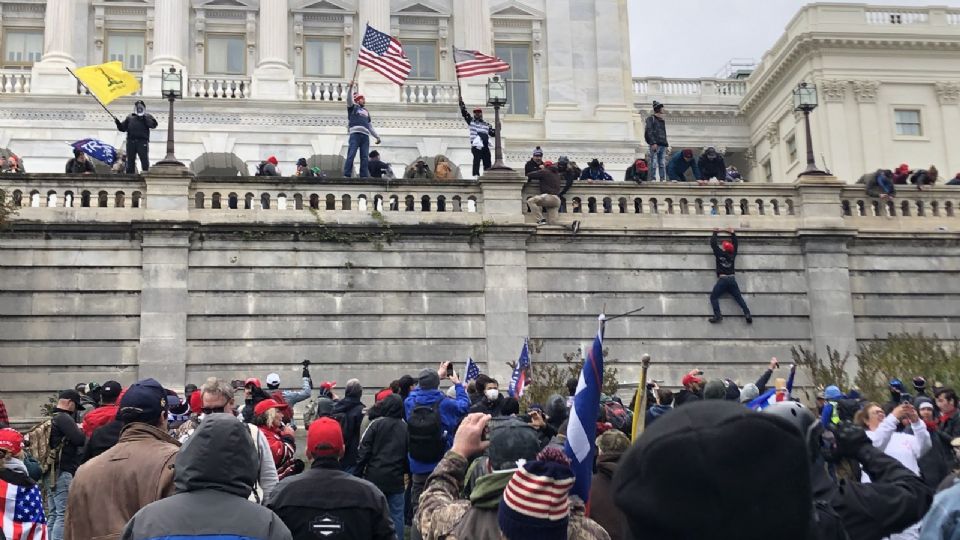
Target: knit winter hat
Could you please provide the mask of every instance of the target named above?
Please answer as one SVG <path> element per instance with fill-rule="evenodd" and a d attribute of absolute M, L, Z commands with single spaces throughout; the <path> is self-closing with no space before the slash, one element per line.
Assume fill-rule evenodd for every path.
<path fill-rule="evenodd" d="M 788 421 L 773 415 L 758 413 L 726 401 L 703 401 L 684 405 L 661 417 L 646 430 L 621 459 L 613 480 L 613 499 L 626 517 L 634 537 L 688 540 L 710 537 L 705 531 L 737 531 L 735 537 L 741 540 L 767 540 L 773 530 L 779 539 L 802 540 L 807 538 L 813 504 L 805 439 Z M 730 478 L 751 488 L 732 490 Z"/>
<path fill-rule="evenodd" d="M 569 517 L 569 505 L 568 494 L 574 483 L 575 479 L 568 460 L 561 449 L 548 448 L 537 454 L 537 461 L 527 463 L 515 472 L 504 490 L 498 513 L 498 523 L 501 531 L 507 538 L 527 540 L 566 540 Z"/>
<path fill-rule="evenodd" d="M 734 250 L 734 246 L 732 242 L 728 240 L 724 240 L 721 244 L 722 249 L 726 252 L 731 254 Z"/>
<path fill-rule="evenodd" d="M 687 148 L 682 150 L 682 154 L 683 158 L 687 159 L 691 159 L 693 157 L 693 153 L 691 149 Z"/>
<path fill-rule="evenodd" d="M 835 400 L 845 398 L 843 394 L 838 387 L 834 385 L 831 385 L 826 387 L 824 391 L 824 395 L 825 399 L 830 400 Z"/>
<path fill-rule="evenodd" d="M 532 155 L 536 157 L 543 157 L 543 152 L 542 150 L 538 145 L 534 150 Z"/>
<path fill-rule="evenodd" d="M 307 159 L 302 157 L 298 159 L 297 164 L 298 166 L 302 166 L 304 167 L 308 166 Z"/>
<path fill-rule="evenodd" d="M 704 388 L 704 399 L 710 400 L 713 399 L 721 400 L 725 398 L 726 394 L 726 389 L 722 380 L 714 379 L 707 382 Z"/>
<path fill-rule="evenodd" d="M 757 386 L 753 383 L 747 383 L 743 388 L 740 393 L 740 397 L 739 399 L 741 403 L 747 403 L 755 398 L 759 397 L 759 390 Z"/>
<path fill-rule="evenodd" d="M 267 162 L 272 163 L 270 164 L 277 165 L 278 163 L 278 161 L 276 157 L 274 156 L 270 156 L 269 158 L 268 156 Z"/>

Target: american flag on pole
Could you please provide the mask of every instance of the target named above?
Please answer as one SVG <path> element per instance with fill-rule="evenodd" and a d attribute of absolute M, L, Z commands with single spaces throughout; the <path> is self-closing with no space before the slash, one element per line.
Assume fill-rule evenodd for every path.
<path fill-rule="evenodd" d="M 508 389 L 508 393 L 510 397 L 514 397 L 518 399 L 523 396 L 527 371 L 530 366 L 530 361 L 528 341 L 529 340 L 525 339 L 520 356 L 511 377 L 511 380 Z"/>
<path fill-rule="evenodd" d="M 31 487 L 23 487 L 0 480 L 0 494 L 3 494 L 5 503 L 0 506 L 0 517 L 2 517 L 2 536 L 8 540 L 47 540 L 47 527 L 39 487 L 35 485 Z"/>
<path fill-rule="evenodd" d="M 603 358 L 602 345 L 605 316 L 601 315 L 598 333 L 584 363 L 579 379 L 568 423 L 567 438 L 564 447 L 565 452 L 571 459 L 571 466 L 577 478 L 571 493 L 579 496 L 586 503 L 589 498 L 594 462 L 596 431 L 596 421 L 599 413 L 603 368 Z"/>
<path fill-rule="evenodd" d="M 465 378 L 464 382 L 475 380 L 480 376 L 480 370 L 478 366 L 471 357 L 468 357 L 465 370 Z"/>
<path fill-rule="evenodd" d="M 366 30 L 358 57 L 358 64 L 368 67 L 381 74 L 396 84 L 401 85 L 408 77 L 412 67 L 403 50 L 402 45 L 396 38 L 375 29 L 368 24 Z"/>
<path fill-rule="evenodd" d="M 454 58 L 457 78 L 463 78 L 482 75 L 498 73 L 510 70 L 510 65 L 499 58 L 494 56 L 487 55 L 475 50 L 466 50 L 454 48 Z"/>

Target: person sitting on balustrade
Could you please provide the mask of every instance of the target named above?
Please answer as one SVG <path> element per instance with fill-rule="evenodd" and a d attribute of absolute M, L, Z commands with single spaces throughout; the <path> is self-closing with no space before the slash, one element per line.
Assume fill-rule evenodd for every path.
<path fill-rule="evenodd" d="M 719 181 L 725 181 L 726 177 L 726 165 L 722 156 L 714 147 L 707 147 L 703 153 L 699 158 L 698 163 L 698 167 L 700 171 L 699 180 L 708 181 L 715 178 Z"/>
<path fill-rule="evenodd" d="M 917 185 L 918 190 L 923 190 L 924 186 L 935 184 L 938 178 L 938 169 L 932 164 L 929 169 L 926 170 L 920 169 L 913 172 L 910 177 L 909 182 Z"/>
<path fill-rule="evenodd" d="M 603 165 L 596 157 L 588 165 L 588 167 L 581 172 L 580 180 L 597 181 L 612 181 L 613 179 L 609 174 L 605 172 Z"/>
<path fill-rule="evenodd" d="M 434 175 L 427 164 L 423 159 L 418 159 L 413 165 L 408 168 L 404 176 L 405 179 L 434 179 Z"/>
<path fill-rule="evenodd" d="M 857 184 L 864 184 L 867 195 L 871 197 L 878 197 L 882 199 L 894 198 L 896 193 L 893 181 L 893 172 L 889 170 L 878 169 L 877 171 L 865 174 L 858 180 Z"/>
<path fill-rule="evenodd" d="M 626 170 L 625 174 L 624 181 L 632 181 L 638 183 L 647 181 L 649 173 L 649 168 L 646 159 L 640 157 Z"/>
<path fill-rule="evenodd" d="M 667 175 L 669 180 L 674 181 L 685 181 L 685 174 L 688 170 L 692 170 L 693 180 L 697 180 L 701 178 L 700 170 L 696 160 L 695 161 L 692 149 L 686 148 L 672 154 L 667 165 Z"/>
<path fill-rule="evenodd" d="M 911 170 L 908 164 L 902 162 L 897 168 L 892 171 L 892 184 L 902 184 L 904 185 L 908 183 L 908 179 L 911 174 Z"/>

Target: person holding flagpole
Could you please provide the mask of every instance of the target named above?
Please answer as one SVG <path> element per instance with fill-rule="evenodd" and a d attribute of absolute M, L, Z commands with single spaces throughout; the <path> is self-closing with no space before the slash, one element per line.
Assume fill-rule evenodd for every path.
<path fill-rule="evenodd" d="M 348 131 L 349 135 L 348 150 L 344 168 L 344 177 L 351 178 L 353 169 L 354 160 L 359 150 L 359 178 L 369 178 L 369 148 L 371 135 L 375 138 L 376 144 L 380 144 L 381 140 L 376 131 L 373 127 L 369 113 L 365 107 L 365 97 L 361 94 L 352 92 L 356 81 L 351 81 L 347 94 Z"/>
<path fill-rule="evenodd" d="M 147 113 L 144 101 L 138 99 L 134 106 L 134 112 L 127 116 L 122 122 L 114 118 L 117 129 L 121 132 L 127 133 L 126 153 L 127 157 L 126 174 L 136 174 L 135 158 L 139 157 L 141 165 L 141 172 L 147 172 L 149 168 L 149 150 L 150 130 L 158 127 L 158 122 L 151 114 Z"/>
<path fill-rule="evenodd" d="M 459 79 L 463 78 L 509 71 L 510 65 L 497 57 L 487 55 L 475 50 L 465 50 L 453 48 L 456 73 L 458 81 L 458 89 L 460 112 L 469 127 L 470 146 L 473 156 L 472 173 L 473 177 L 479 177 L 481 161 L 485 172 L 491 167 L 490 144 L 490 138 L 497 136 L 493 127 L 483 120 L 482 109 L 478 107 L 473 109 L 473 117 L 468 112 L 460 91 Z"/>

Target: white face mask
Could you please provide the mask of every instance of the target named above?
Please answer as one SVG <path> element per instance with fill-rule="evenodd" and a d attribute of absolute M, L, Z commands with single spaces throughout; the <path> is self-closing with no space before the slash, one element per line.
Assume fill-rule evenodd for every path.
<path fill-rule="evenodd" d="M 484 393 L 486 398 L 490 401 L 495 401 L 499 396 L 499 390 L 497 389 L 487 389 Z"/>

